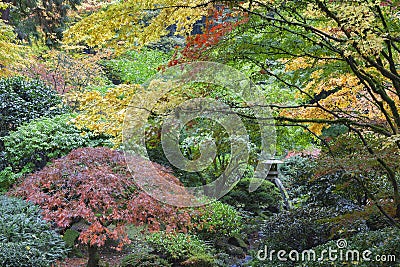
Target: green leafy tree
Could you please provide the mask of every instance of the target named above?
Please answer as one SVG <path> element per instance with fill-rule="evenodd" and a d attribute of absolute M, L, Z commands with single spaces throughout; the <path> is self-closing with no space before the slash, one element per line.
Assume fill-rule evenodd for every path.
<path fill-rule="evenodd" d="M 311 133 L 325 145 L 331 145 L 325 140 L 320 138 L 323 129 L 335 125 L 344 125 L 358 140 L 360 156 L 352 158 L 356 160 L 369 159 L 362 165 L 358 165 L 365 173 L 373 166 L 381 169 L 386 175 L 387 183 L 393 188 L 389 198 L 393 198 L 397 211 L 396 217 L 400 217 L 400 201 L 399 186 L 396 176 L 399 170 L 399 164 L 394 164 L 389 154 L 400 149 L 400 144 L 396 138 L 400 126 L 399 113 L 400 80 L 397 68 L 399 51 L 398 47 L 397 30 L 400 25 L 397 6 L 393 3 L 378 1 L 352 1 L 348 2 L 330 1 L 257 1 L 238 6 L 243 11 L 251 15 L 249 22 L 235 31 L 236 38 L 230 38 L 221 44 L 218 55 L 229 61 L 241 61 L 250 62 L 259 67 L 259 73 L 275 78 L 275 82 L 284 88 L 289 88 L 297 94 L 298 103 L 279 103 L 271 105 L 278 111 L 278 121 L 287 125 L 300 125 Z M 368 185 L 361 180 L 355 180 L 373 202 L 377 203 Z M 354 169 L 350 167 L 352 160 L 341 166 L 342 170 L 352 173 Z M 385 148 L 378 144 L 389 143 Z"/>

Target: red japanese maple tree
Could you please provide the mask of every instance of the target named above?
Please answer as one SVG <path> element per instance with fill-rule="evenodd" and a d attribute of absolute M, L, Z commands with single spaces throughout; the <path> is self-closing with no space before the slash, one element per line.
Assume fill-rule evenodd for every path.
<path fill-rule="evenodd" d="M 127 224 L 141 225 L 146 224 L 148 229 L 153 230 L 165 229 L 170 230 L 185 230 L 190 224 L 190 215 L 187 210 L 180 209 L 158 202 L 136 187 L 131 176 L 128 171 L 125 162 L 124 155 L 120 152 L 105 148 L 81 148 L 73 151 L 68 155 L 55 161 L 40 171 L 30 175 L 16 188 L 12 191 L 13 195 L 20 196 L 41 206 L 45 219 L 55 222 L 57 226 L 63 229 L 68 229 L 73 224 L 82 220 L 88 225 L 80 234 L 79 239 L 83 244 L 88 244 L 89 250 L 89 257 L 88 266 L 98 266 L 97 248 L 103 246 L 108 239 L 114 240 L 118 242 L 117 250 L 121 249 L 124 244 L 130 243 L 126 230 Z M 166 172 L 166 169 L 155 163 L 154 164 L 159 170 L 165 173 L 166 179 L 179 183 L 178 179 Z M 111 224 L 116 227 L 109 227 Z"/>

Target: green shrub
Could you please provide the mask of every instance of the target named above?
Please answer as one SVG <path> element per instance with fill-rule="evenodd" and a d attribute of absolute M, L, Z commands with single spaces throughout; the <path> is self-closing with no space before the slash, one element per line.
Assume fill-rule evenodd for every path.
<path fill-rule="evenodd" d="M 10 132 L 10 134 L 2 138 L 5 148 L 5 155 L 6 159 L 15 172 L 29 172 L 43 168 L 51 159 L 58 158 L 64 156 L 74 149 L 81 147 L 90 147 L 112 145 L 105 137 L 96 137 L 91 132 L 83 133 L 73 125 L 68 122 L 72 119 L 69 115 L 60 115 L 52 118 L 43 118 L 26 123 L 19 127 L 16 131 Z"/>
<path fill-rule="evenodd" d="M 54 231 L 50 229 L 50 225 L 41 218 L 40 211 L 38 207 L 19 199 L 0 196 L 0 266 L 5 267 L 33 267 L 31 266 L 40 267 L 49 266 L 58 259 L 66 258 L 67 250 L 64 243 L 59 235 Z"/>
<path fill-rule="evenodd" d="M 321 255 L 322 250 L 332 248 L 345 253 L 349 250 L 355 250 L 359 251 L 361 260 L 357 262 L 352 261 L 351 266 L 369 267 L 384 266 L 400 266 L 400 229 L 396 228 L 387 228 L 376 231 L 364 232 L 356 235 L 346 240 L 347 246 L 340 250 L 337 245 L 338 240 L 334 240 L 314 248 L 316 255 Z M 350 262 L 337 260 L 333 262 L 321 261 L 323 262 L 309 262 L 300 266 L 312 267 L 317 266 L 349 266 Z M 379 262 L 375 260 L 375 256 L 388 256 L 391 255 L 395 255 L 395 261 Z M 364 260 L 363 262 L 362 253 L 367 250 L 371 251 L 371 255 L 366 255 L 372 260 L 369 262 Z M 349 259 L 352 259 L 350 254 Z"/>
<path fill-rule="evenodd" d="M 143 49 L 140 51 L 131 51 L 126 53 L 119 58 L 103 62 L 104 67 L 105 67 L 108 74 L 110 80 L 114 81 L 114 83 L 124 83 L 139 84 L 143 83 L 157 73 L 157 69 L 160 65 L 164 64 L 168 61 L 169 57 L 166 53 L 156 50 L 147 49 Z"/>
<path fill-rule="evenodd" d="M 223 203 L 219 201 L 215 201 L 208 205 L 203 208 L 199 216 L 192 219 L 195 225 L 196 225 L 195 230 L 196 234 L 202 238 L 208 240 L 214 240 L 222 238 L 230 237 L 241 232 L 242 228 L 243 230 L 242 218 L 238 212 L 231 206 L 227 204 Z"/>
<path fill-rule="evenodd" d="M 83 257 L 83 255 L 80 249 L 76 246 L 80 232 L 76 230 L 71 229 L 67 229 L 64 233 L 62 237 L 63 241 L 65 242 L 66 246 L 69 250 L 69 256 L 72 257 Z"/>
<path fill-rule="evenodd" d="M 22 173 L 14 173 L 11 167 L 7 167 L 0 171 L 0 192 L 4 192 L 14 184 L 17 180 L 17 179 L 23 175 Z"/>
<path fill-rule="evenodd" d="M 0 108 L 1 112 L 0 123 L 0 136 L 4 136 L 8 134 L 9 131 L 14 130 L 23 123 L 44 116 L 51 116 L 63 113 L 62 101 L 55 91 L 46 86 L 40 80 L 28 80 L 21 77 L 15 77 L 11 78 L 0 79 Z M 0 143 L 0 149 L 2 146 L 0 141 Z"/>
<path fill-rule="evenodd" d="M 211 257 L 210 250 L 209 246 L 204 243 L 203 241 L 196 237 L 197 236 L 181 233 L 167 233 L 162 231 L 160 232 L 156 232 L 148 235 L 146 239 L 150 246 L 158 253 L 165 256 L 168 261 L 173 262 L 182 262 L 192 257 L 198 257 L 202 255 L 207 255 Z"/>
<path fill-rule="evenodd" d="M 193 267 L 212 267 L 217 266 L 216 263 L 215 259 L 210 255 L 202 254 L 204 255 L 198 255 L 192 256 L 188 259 L 186 261 L 182 262 L 181 263 L 182 266 Z"/>
<path fill-rule="evenodd" d="M 257 190 L 253 192 L 249 192 L 249 186 L 252 179 L 250 178 L 241 179 L 231 191 L 220 200 L 226 203 L 239 209 L 242 209 L 259 215 L 265 212 L 269 214 L 272 212 L 278 212 L 280 204 L 282 198 L 278 188 L 273 184 L 267 180 L 263 180 L 260 186 Z"/>
<path fill-rule="evenodd" d="M 309 196 L 308 181 L 314 176 L 316 165 L 315 159 L 310 156 L 301 156 L 297 155 L 285 159 L 284 164 L 279 166 L 280 173 L 283 177 L 282 178 L 288 186 L 288 191 L 290 199 L 295 203 L 299 203 L 306 202 Z"/>
<path fill-rule="evenodd" d="M 289 250 L 293 249 L 301 251 L 325 243 L 330 240 L 336 238 L 346 237 L 367 229 L 366 223 L 364 219 L 355 220 L 350 223 L 342 225 L 343 221 L 336 219 L 339 215 L 344 214 L 332 209 L 306 206 L 289 211 L 282 212 L 267 219 L 262 226 L 262 232 L 265 237 L 262 243 L 277 250 L 282 249 Z"/>
<path fill-rule="evenodd" d="M 143 253 L 139 253 L 135 254 L 131 254 L 122 259 L 121 264 L 120 262 L 120 267 L 169 267 L 173 265 L 169 263 L 164 259 L 158 256 L 153 254 Z"/>
<path fill-rule="evenodd" d="M 283 178 L 288 185 L 290 197 L 299 204 L 303 205 L 307 205 L 311 204 L 315 206 L 326 207 L 336 207 L 340 209 L 346 208 L 350 210 L 366 204 L 367 198 L 358 183 L 351 177 L 342 171 L 334 171 L 319 176 L 317 172 L 326 171 L 326 163 L 319 162 L 312 156 L 297 156 L 289 157 L 280 168 Z M 372 174 L 367 177 L 375 182 L 367 186 L 372 189 L 383 188 L 385 185 L 380 182 L 379 175 Z"/>

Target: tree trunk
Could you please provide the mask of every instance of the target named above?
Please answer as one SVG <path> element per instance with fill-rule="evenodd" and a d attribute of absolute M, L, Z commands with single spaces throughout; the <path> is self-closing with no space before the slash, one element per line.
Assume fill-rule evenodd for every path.
<path fill-rule="evenodd" d="M 100 260 L 98 253 L 97 246 L 94 246 L 88 245 L 88 255 L 89 257 L 88 262 L 86 266 L 89 267 L 99 267 L 99 258 Z"/>
<path fill-rule="evenodd" d="M 395 217 L 399 219 L 400 219 L 400 204 L 398 199 L 397 203 L 395 200 L 396 210 L 396 216 Z"/>
<path fill-rule="evenodd" d="M 391 182 L 392 182 L 394 199 L 394 204 L 396 209 L 396 213 L 395 217 L 400 219 L 400 198 L 399 185 L 396 179 L 396 177 L 392 177 Z"/>

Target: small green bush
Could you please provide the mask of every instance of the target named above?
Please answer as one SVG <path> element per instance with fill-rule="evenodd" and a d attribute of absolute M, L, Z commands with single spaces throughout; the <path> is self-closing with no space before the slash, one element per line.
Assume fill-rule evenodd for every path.
<path fill-rule="evenodd" d="M 230 237 L 236 234 L 239 234 L 243 228 L 242 218 L 238 212 L 235 208 L 227 204 L 223 203 L 219 201 L 216 201 L 204 207 L 199 216 L 192 219 L 196 226 L 195 231 L 197 235 L 206 240 L 213 240 Z"/>
<path fill-rule="evenodd" d="M 112 146 L 112 144 L 104 137 L 98 137 L 90 132 L 83 133 L 70 123 L 71 117 L 68 115 L 59 115 L 52 118 L 41 118 L 22 125 L 17 130 L 2 138 L 5 148 L 5 157 L 12 168 L 14 172 L 29 172 L 43 168 L 51 159 L 58 158 L 66 155 L 74 149 L 81 147 Z"/>
<path fill-rule="evenodd" d="M 217 266 L 215 259 L 209 255 L 208 255 L 202 254 L 204 255 L 196 255 L 191 257 L 185 261 L 180 263 L 182 266 L 193 267 L 212 267 Z"/>
<path fill-rule="evenodd" d="M 289 186 L 289 194 L 292 199 L 300 205 L 311 205 L 325 207 L 336 207 L 339 209 L 346 209 L 350 210 L 365 205 L 367 201 L 365 194 L 357 182 L 343 171 L 334 171 L 321 175 L 317 175 L 327 164 L 318 160 L 312 156 L 301 156 L 297 155 L 288 158 L 280 168 L 280 170 L 283 175 L 283 179 Z M 385 186 L 380 178 L 378 174 L 371 173 L 363 177 L 374 182 L 367 185 L 373 190 L 379 188 L 384 188 Z"/>
<path fill-rule="evenodd" d="M 295 203 L 301 204 L 307 201 L 309 197 L 309 193 L 308 182 L 315 175 L 316 162 L 314 158 L 310 156 L 302 156 L 296 155 L 285 159 L 284 164 L 280 165 L 279 168 L 282 180 L 284 180 L 287 185 L 288 183 L 288 191 L 290 199 Z"/>
<path fill-rule="evenodd" d="M 397 228 L 386 228 L 376 231 L 369 231 L 358 234 L 346 240 L 347 246 L 341 250 L 345 253 L 349 250 L 355 250 L 359 251 L 361 260 L 357 262 L 352 262 L 351 266 L 367 267 L 386 266 L 400 266 L 400 230 Z M 309 262 L 300 266 L 314 267 L 319 266 L 350 266 L 349 262 L 337 260 L 331 263 L 326 260 L 325 261 L 317 262 Z M 329 248 L 339 250 L 336 239 L 327 243 L 313 248 L 317 255 L 321 255 L 323 249 L 329 250 Z M 395 255 L 395 261 L 379 262 L 375 260 L 375 256 L 388 256 L 391 255 Z M 371 251 L 371 255 L 367 255 L 372 261 L 362 261 L 362 252 L 367 250 Z"/>
<path fill-rule="evenodd" d="M 23 175 L 22 173 L 14 173 L 11 167 L 7 167 L 1 171 L 0 172 L 0 192 L 4 192 L 14 184 L 17 180 L 17 179 Z"/>
<path fill-rule="evenodd" d="M 156 232 L 148 235 L 146 239 L 150 246 L 159 254 L 164 255 L 169 262 L 182 262 L 192 257 L 197 257 L 201 255 L 207 255 L 211 257 L 210 251 L 210 247 L 197 237 L 196 236 L 182 233 L 167 233 L 162 231 L 160 232 Z"/>
<path fill-rule="evenodd" d="M 65 258 L 67 254 L 67 250 L 64 243 L 59 235 L 54 231 L 50 229 L 50 225 L 41 218 L 40 211 L 38 207 L 17 198 L 9 198 L 5 196 L 0 196 L 0 266 L 5 267 L 42 267 L 49 266 L 57 260 Z"/>
<path fill-rule="evenodd" d="M 168 262 L 168 261 L 158 256 L 153 254 L 143 253 L 139 253 L 135 254 L 131 254 L 127 256 L 121 261 L 120 266 L 121 267 L 169 267 L 173 265 Z"/>
<path fill-rule="evenodd" d="M 292 249 L 300 251 L 323 244 L 332 239 L 351 236 L 358 232 L 367 230 L 366 221 L 360 218 L 350 223 L 342 225 L 343 221 L 337 216 L 344 214 L 331 208 L 325 208 L 307 206 L 288 211 L 282 212 L 267 219 L 262 225 L 261 229 L 264 236 L 263 243 L 277 250 L 281 249 L 290 250 Z"/>
<path fill-rule="evenodd" d="M 226 203 L 239 209 L 251 212 L 258 215 L 265 213 L 270 214 L 278 211 L 281 203 L 282 198 L 278 188 L 273 184 L 267 180 L 263 180 L 260 186 L 257 190 L 253 192 L 249 192 L 249 186 L 252 179 L 250 178 L 242 178 L 230 192 L 221 199 L 221 201 Z"/>
<path fill-rule="evenodd" d="M 0 79 L 0 136 L 4 136 L 8 134 L 9 131 L 14 130 L 23 123 L 44 116 L 51 116 L 63 113 L 65 110 L 62 105 L 62 101 L 55 91 L 48 87 L 42 82 L 38 80 L 30 80 L 20 77 L 8 78 Z M 1 140 L 0 142 L 0 148 L 2 147 Z"/>

